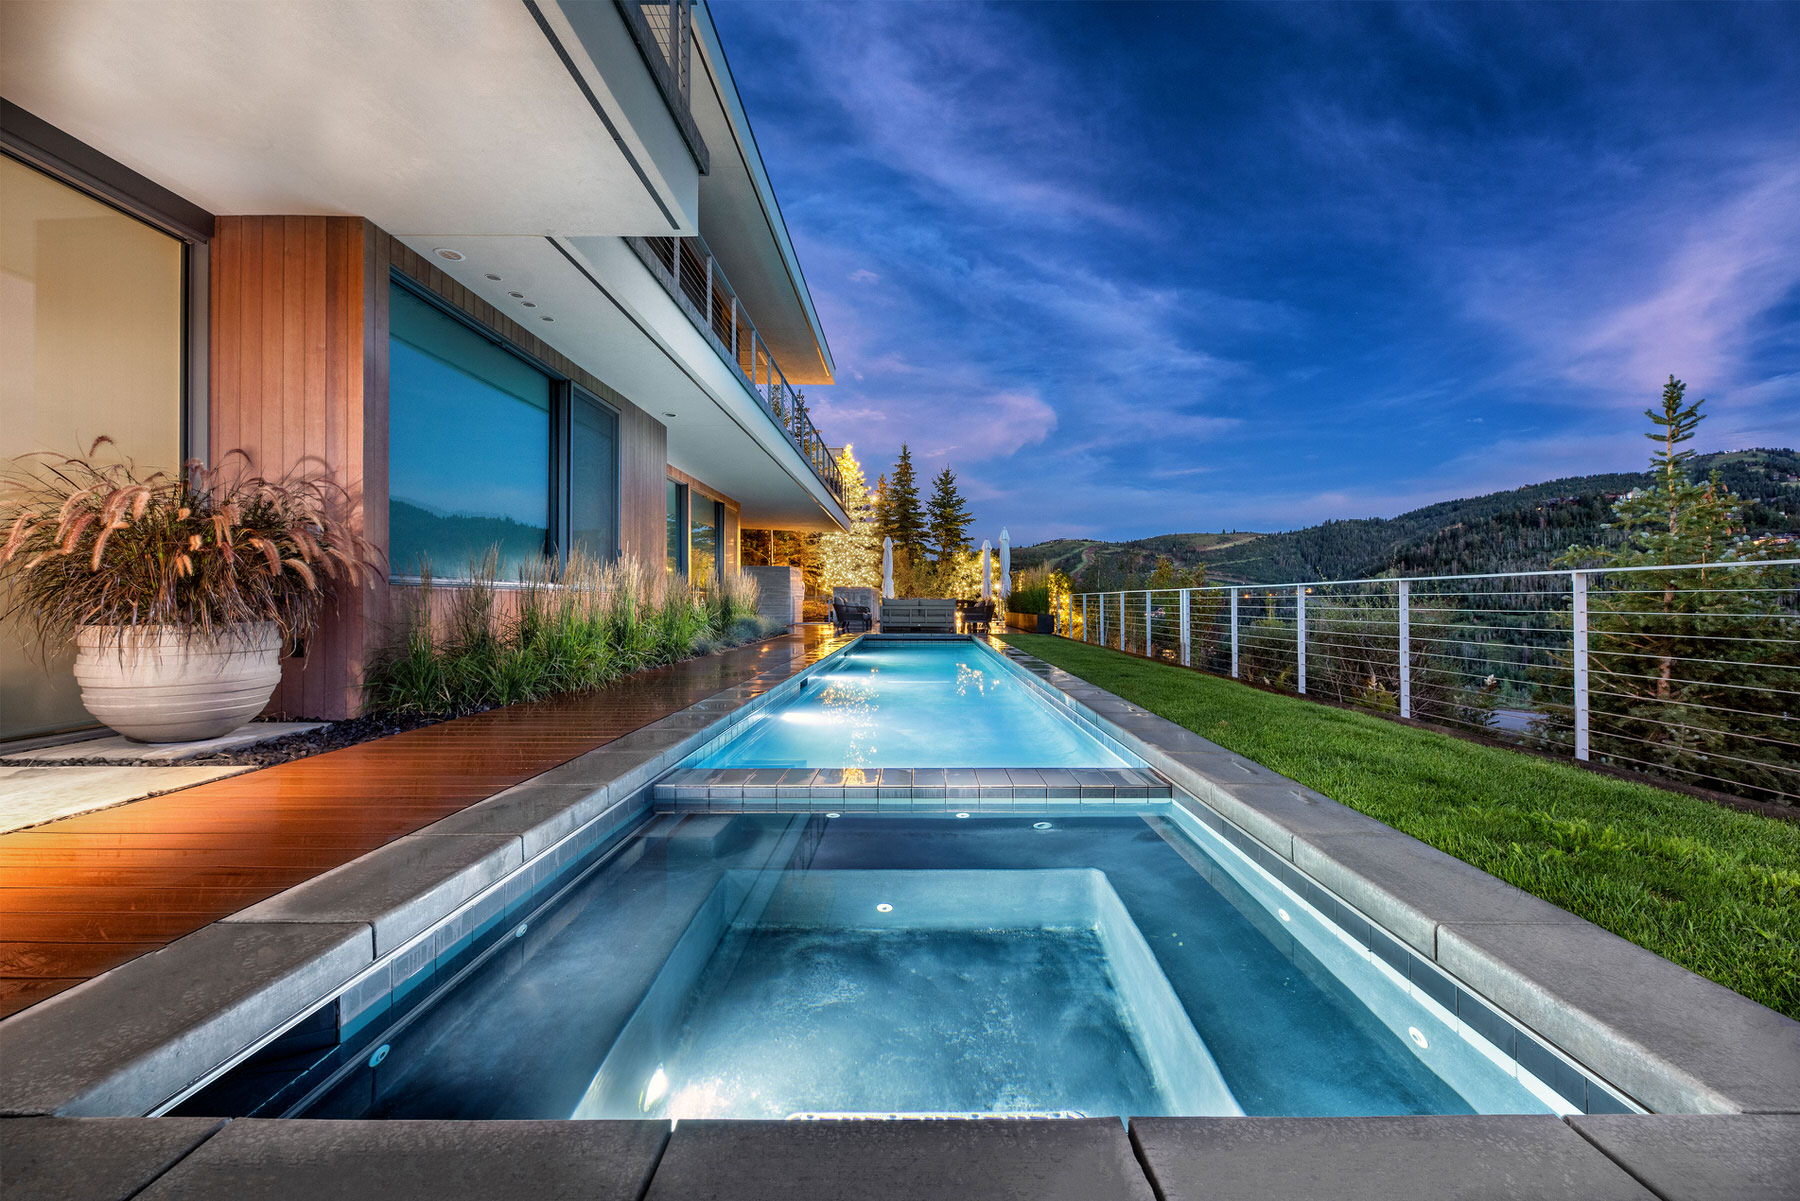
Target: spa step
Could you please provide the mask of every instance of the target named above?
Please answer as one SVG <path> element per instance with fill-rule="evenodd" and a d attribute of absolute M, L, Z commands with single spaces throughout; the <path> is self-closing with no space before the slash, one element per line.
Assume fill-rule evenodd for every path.
<path fill-rule="evenodd" d="M 921 801 L 1019 803 L 1042 801 L 1169 801 L 1171 785 L 1148 769 L 981 768 L 942 769 L 689 768 L 676 770 L 656 783 L 653 794 L 658 802 L 728 801 L 749 805 L 780 800 L 872 800 L 887 798 Z"/>

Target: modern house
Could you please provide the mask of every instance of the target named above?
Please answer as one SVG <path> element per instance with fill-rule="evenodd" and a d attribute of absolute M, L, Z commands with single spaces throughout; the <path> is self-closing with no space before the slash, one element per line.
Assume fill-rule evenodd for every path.
<path fill-rule="evenodd" d="M 357 710 L 359 673 L 393 598 L 426 564 L 442 580 L 495 544 L 506 571 L 539 556 L 631 554 L 697 580 L 736 569 L 740 527 L 823 530 L 847 525 L 831 458 L 796 389 L 832 381 L 832 358 L 710 15 L 690 0 L 453 0 L 447 3 L 320 3 L 315 0 L 59 0 L 0 5 L 0 456 L 83 450 L 102 434 L 147 470 L 244 449 L 264 476 L 324 466 L 352 491 L 362 532 L 387 554 L 389 580 L 342 609 L 288 667 L 272 708 L 291 717 L 340 718 Z M 0 739 L 87 725 L 65 660 L 43 667 L 10 628 L 0 632 Z"/>

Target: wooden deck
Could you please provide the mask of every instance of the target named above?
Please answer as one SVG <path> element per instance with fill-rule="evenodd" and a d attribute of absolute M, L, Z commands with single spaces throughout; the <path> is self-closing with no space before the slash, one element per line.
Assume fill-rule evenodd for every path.
<path fill-rule="evenodd" d="M 585 753 L 725 689 L 749 682 L 771 688 L 843 642 L 814 630 L 640 674 L 596 692 L 492 711 L 0 836 L 0 1017 L 6 1016 Z"/>

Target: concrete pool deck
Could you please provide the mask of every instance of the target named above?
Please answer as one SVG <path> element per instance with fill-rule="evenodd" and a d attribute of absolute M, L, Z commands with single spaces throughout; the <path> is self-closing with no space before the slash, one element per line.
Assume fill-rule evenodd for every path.
<path fill-rule="evenodd" d="M 1105 1140 L 1080 1123 L 924 1123 L 906 1135 L 908 1123 L 846 1124 L 808 1135 L 798 1123 L 680 1123 L 649 1177 L 651 1197 L 949 1197 L 1450 1196 L 1792 1197 L 1800 1132 L 1800 1025 L 1036 660 L 1011 651 L 1015 664 L 1133 748 L 1177 788 L 1179 800 L 1317 907 L 1365 927 L 1501 1008 L 1648 1109 L 1730 1116 L 1352 1119 L 1143 1119 Z M 458 1155 L 484 1156 L 482 1127 L 549 1127 L 542 1177 L 529 1181 L 531 1195 L 607 1195 L 582 1141 L 604 1137 L 588 1123 L 346 1123 L 143 1119 L 220 1067 L 325 1003 L 342 1022 L 479 922 L 491 923 L 653 805 L 652 783 L 720 729 L 795 682 L 770 687 L 747 684 L 726 690 L 0 1023 L 0 1153 L 9 1165 L 48 1163 L 41 1196 L 109 1195 L 81 1184 L 83 1139 L 132 1158 L 126 1195 L 154 1179 L 149 1196 L 457 1196 Z M 459 1130 L 471 1135 L 463 1150 L 401 1153 L 412 1130 L 425 1146 L 458 1146 Z M 1299 1123 L 1304 1136 L 1264 1137 L 1277 1123 Z M 428 1163 L 433 1170 L 403 1181 L 402 1163 Z M 1258 1159 L 1282 1191 L 1256 1185 Z M 70 1191 L 54 1192 L 57 1164 L 68 1170 Z M 1387 1156 L 1350 1152 L 1392 1141 Z M 367 1194 L 326 1183 L 366 1180 Z M 1239 1187 L 1223 1164 L 1244 1165 Z"/>

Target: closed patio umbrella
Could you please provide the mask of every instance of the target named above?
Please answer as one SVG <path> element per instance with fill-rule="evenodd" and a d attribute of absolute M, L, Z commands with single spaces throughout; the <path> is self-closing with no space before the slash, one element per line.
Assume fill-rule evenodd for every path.
<path fill-rule="evenodd" d="M 1004 526 L 1000 535 L 999 547 L 1000 559 L 1000 589 L 1002 598 L 1009 598 L 1011 590 L 1010 543 L 1009 530 Z"/>
<path fill-rule="evenodd" d="M 895 592 L 893 577 L 893 542 L 891 536 L 886 536 L 883 541 L 882 594 L 883 599 L 895 599 Z"/>
<path fill-rule="evenodd" d="M 984 539 L 981 548 L 982 574 L 981 599 L 984 604 L 992 601 L 992 565 L 989 541 Z"/>

